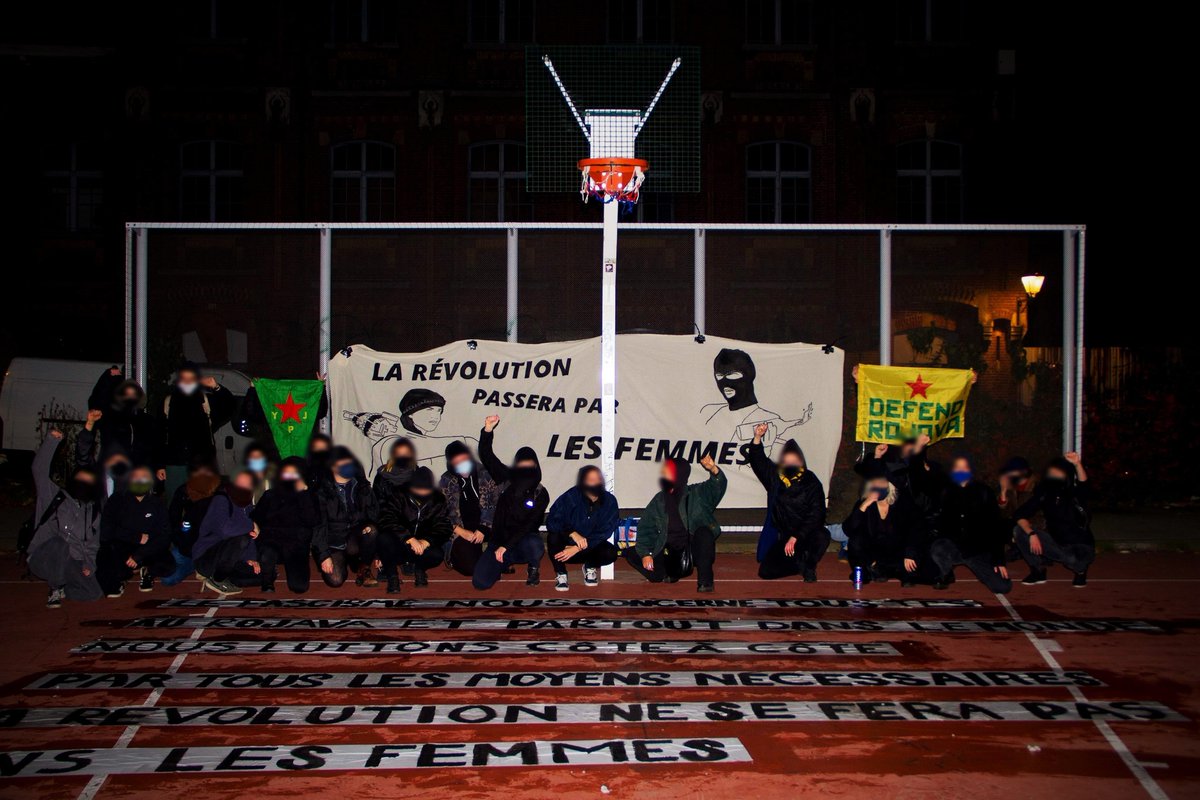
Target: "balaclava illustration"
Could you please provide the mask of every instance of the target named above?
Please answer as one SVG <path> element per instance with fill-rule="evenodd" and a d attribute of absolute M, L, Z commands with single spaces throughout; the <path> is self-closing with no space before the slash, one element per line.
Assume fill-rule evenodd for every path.
<path fill-rule="evenodd" d="M 757 404 L 753 383 L 756 376 L 755 366 L 750 356 L 744 350 L 725 348 L 718 353 L 713 363 L 714 377 L 718 388 L 727 402 L 729 409 L 734 411 Z"/>

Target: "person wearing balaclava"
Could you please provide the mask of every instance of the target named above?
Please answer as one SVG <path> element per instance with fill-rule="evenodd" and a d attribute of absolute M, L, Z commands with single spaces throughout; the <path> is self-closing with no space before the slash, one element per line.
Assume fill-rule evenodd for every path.
<path fill-rule="evenodd" d="M 164 586 L 173 586 L 182 582 L 193 572 L 192 551 L 201 525 L 214 496 L 221 487 L 223 482 L 214 463 L 207 458 L 195 458 L 188 466 L 188 479 L 171 497 L 168 508 L 172 546 L 171 551 L 176 564 L 175 572 L 161 580 Z"/>
<path fill-rule="evenodd" d="M 453 440 L 445 448 L 446 470 L 439 482 L 439 488 L 446 497 L 448 514 L 453 533 L 447 554 L 447 565 L 463 576 L 471 577 L 490 537 L 495 512 L 501 492 L 501 485 L 474 456 L 468 446 L 463 441 Z"/>
<path fill-rule="evenodd" d="M 569 591 L 568 564 L 582 564 L 585 587 L 596 587 L 599 583 L 599 568 L 616 561 L 619 553 L 612 541 L 618 526 L 620 517 L 617 499 L 607 491 L 604 476 L 598 467 L 589 465 L 579 469 L 576 485 L 557 498 L 551 507 L 546 521 L 547 535 L 547 547 L 556 575 L 556 591 Z"/>
<path fill-rule="evenodd" d="M 398 492 L 380 498 L 378 553 L 387 582 L 387 593 L 397 593 L 400 589 L 400 580 L 397 570 L 399 563 L 408 562 L 414 565 L 414 587 L 424 587 L 428 585 L 427 571 L 444 561 L 446 548 L 453 530 L 448 514 L 445 496 L 436 488 L 434 474 L 429 468 L 422 466 L 413 471 L 411 478 Z"/>
<path fill-rule="evenodd" d="M 202 587 L 210 589 L 222 596 L 240 594 L 241 587 L 259 584 L 261 569 L 255 540 L 261 531 L 251 518 L 256 479 L 252 472 L 243 471 L 234 476 L 232 481 L 214 496 L 201 523 L 192 554 L 196 573 L 202 582 Z"/>
<path fill-rule="evenodd" d="M 256 542 L 261 566 L 260 585 L 263 593 L 274 593 L 279 566 L 284 569 L 288 590 L 296 594 L 304 594 L 310 586 L 310 553 L 314 530 L 319 521 L 314 496 L 305 476 L 307 465 L 303 458 L 292 456 L 280 462 L 274 486 L 263 494 L 251 513 L 251 519 L 259 526 L 260 534 Z"/>
<path fill-rule="evenodd" d="M 481 432 L 479 452 L 484 465 L 492 476 L 503 485 L 493 520 L 492 532 L 487 548 L 479 559 L 472 577 L 472 584 L 479 590 L 490 589 L 510 566 L 522 563 L 527 565 L 526 585 L 537 585 L 540 581 L 540 562 L 546 549 L 539 531 L 550 499 L 541 482 L 542 473 L 536 452 L 526 445 L 518 449 L 511 465 L 507 466 L 496 457 L 493 448 L 494 429 L 499 422 L 499 416 L 488 416 Z"/>
<path fill-rule="evenodd" d="M 848 540 L 848 559 L 852 569 L 861 568 L 862 583 L 882 582 L 899 577 L 904 587 L 930 578 L 924 525 L 909 496 L 889 480 L 891 475 L 883 461 L 873 460 L 857 464 L 855 469 L 864 479 L 859 501 L 842 524 Z M 853 571 L 849 577 L 854 580 Z"/>
<path fill-rule="evenodd" d="M 352 569 L 356 572 L 358 585 L 371 586 L 378 584 L 372 569 L 376 553 L 378 525 L 378 503 L 361 465 L 350 450 L 343 446 L 335 446 L 330 451 L 327 470 L 316 481 L 316 500 L 319 518 L 313 539 L 313 551 L 322 579 L 330 587 L 341 587 Z"/>
<path fill-rule="evenodd" d="M 178 370 L 169 394 L 164 400 L 162 414 L 162 460 L 164 467 L 159 470 L 158 478 L 166 482 L 166 493 L 169 497 L 187 480 L 187 466 L 193 458 L 214 459 L 216 454 L 214 432 L 231 420 L 236 409 L 236 400 L 228 389 L 220 386 L 212 376 L 202 376 L 198 366 L 186 361 Z"/>
<path fill-rule="evenodd" d="M 1012 587 L 1005 562 L 1005 548 L 1008 537 L 1007 523 L 1000 515 L 994 492 L 987 484 L 975 477 L 970 460 L 963 455 L 953 459 L 941 497 L 934 538 L 930 546 L 930 557 L 938 576 L 933 584 L 935 589 L 945 589 L 955 581 L 954 568 L 965 564 L 990 591 L 1005 595 Z"/>
<path fill-rule="evenodd" d="M 51 429 L 33 458 L 32 470 L 35 489 L 34 532 L 28 548 L 28 566 L 32 574 L 47 582 L 49 589 L 46 605 L 51 608 L 61 607 L 63 600 L 86 601 L 98 599 L 104 595 L 95 576 L 99 537 L 101 487 L 95 469 L 77 467 L 62 487 L 51 478 L 53 456 L 64 438 L 62 432 Z"/>
<path fill-rule="evenodd" d="M 306 452 L 306 460 L 308 468 L 308 475 L 316 477 L 325 474 L 329 466 L 328 461 L 333 443 L 332 438 L 326 434 L 315 431 L 310 437 Z"/>
<path fill-rule="evenodd" d="M 170 551 L 171 545 L 167 504 L 154 493 L 154 477 L 150 466 L 135 466 L 130 472 L 127 485 L 107 500 L 103 508 L 100 527 L 100 546 L 97 559 L 97 579 L 107 597 L 118 597 L 123 594 L 126 580 L 140 572 L 140 592 L 152 591 L 154 578 L 171 576 L 176 566 Z"/>
<path fill-rule="evenodd" d="M 629 564 L 651 582 L 674 582 L 689 576 L 694 569 L 697 575 L 697 591 L 713 592 L 713 565 L 715 558 L 715 543 L 721 532 L 715 517 L 715 510 L 727 489 L 727 478 L 707 454 L 699 463 L 709 474 L 707 480 L 688 486 L 691 465 L 684 458 L 671 458 L 661 463 L 660 490 L 651 500 L 639 520 L 636 547 L 625 551 Z"/>
<path fill-rule="evenodd" d="M 803 574 L 805 582 L 815 582 L 817 564 L 828 548 L 831 538 L 825 526 L 825 495 L 821 481 L 807 466 L 803 453 L 797 442 L 791 438 L 784 444 L 778 465 L 769 459 L 761 442 L 767 431 L 767 424 L 759 424 L 754 431 L 754 437 L 748 451 L 750 465 L 755 475 L 766 490 L 773 524 L 769 530 L 774 533 L 775 541 L 760 545 L 759 577 L 768 580 Z"/>
<path fill-rule="evenodd" d="M 1068 452 L 1050 463 L 1032 497 L 1021 506 L 1015 514 L 1017 527 L 1016 541 L 1022 555 L 1030 567 L 1030 574 L 1022 582 L 1027 585 L 1046 583 L 1046 564 L 1059 563 L 1074 573 L 1073 586 L 1078 589 L 1086 586 L 1088 569 L 1095 558 L 1095 542 L 1090 526 L 1090 505 L 1091 495 L 1088 476 L 1078 453 Z M 1035 529 L 1032 522 L 1040 511 L 1045 521 L 1045 530 Z"/>
<path fill-rule="evenodd" d="M 89 398 L 86 424 L 76 437 L 77 463 L 104 463 L 117 454 L 123 454 L 131 464 L 148 465 L 156 470 L 162 466 L 161 437 L 157 420 L 146 411 L 146 392 L 136 381 L 125 380 L 119 368 L 114 365 L 101 375 Z"/>

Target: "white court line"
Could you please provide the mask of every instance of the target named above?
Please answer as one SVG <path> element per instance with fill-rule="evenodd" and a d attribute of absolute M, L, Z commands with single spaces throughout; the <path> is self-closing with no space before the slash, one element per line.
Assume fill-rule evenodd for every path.
<path fill-rule="evenodd" d="M 1165 792 L 1148 772 L 1144 763 L 1138 760 L 1106 721 L 1093 719 L 1092 722 L 1108 743 L 1130 770 L 1149 796 L 1155 800 L 1169 800 L 1169 796 Z M 1026 637 L 1051 669 L 1062 670 L 1061 665 L 1042 640 L 1030 632 L 1025 632 Z M 1019 623 L 1025 621 L 1004 595 L 996 594 L 997 598 L 1013 620 Z M 1076 702 L 1085 703 L 1089 701 L 1078 686 L 1066 686 L 1068 691 Z"/>
<path fill-rule="evenodd" d="M 77 800 L 93 800 L 105 781 L 107 775 L 94 775 L 77 796 Z M 123 749 L 127 748 L 135 736 L 140 726 L 132 725 L 125 728 L 114 745 L 112 749 Z M 180 653 L 172 662 L 165 672 L 173 676 L 181 669 L 188 654 Z M 154 688 L 142 704 L 146 707 L 152 707 L 156 705 L 164 692 L 164 688 Z M 189 636 L 189 640 L 198 640 L 204 632 L 205 628 L 198 628 Z M 219 608 L 213 607 L 203 614 L 192 615 L 211 619 Z"/>

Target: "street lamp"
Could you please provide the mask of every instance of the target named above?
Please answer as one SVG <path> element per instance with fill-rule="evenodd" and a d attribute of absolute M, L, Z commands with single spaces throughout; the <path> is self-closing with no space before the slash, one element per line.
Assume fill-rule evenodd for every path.
<path fill-rule="evenodd" d="M 1024 290 L 1030 299 L 1035 298 L 1041 290 L 1045 279 L 1044 276 L 1038 273 L 1024 276 L 1021 279 Z"/>

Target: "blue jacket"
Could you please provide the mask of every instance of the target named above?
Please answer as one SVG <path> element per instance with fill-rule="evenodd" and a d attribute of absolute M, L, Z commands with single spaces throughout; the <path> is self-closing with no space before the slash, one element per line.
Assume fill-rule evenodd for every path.
<path fill-rule="evenodd" d="M 609 493 L 605 493 L 597 504 L 593 505 L 578 487 L 573 487 L 556 499 L 549 511 L 546 523 L 547 531 L 563 533 L 577 532 L 583 536 L 591 547 L 610 540 L 619 525 L 619 508 L 615 497 Z"/>

